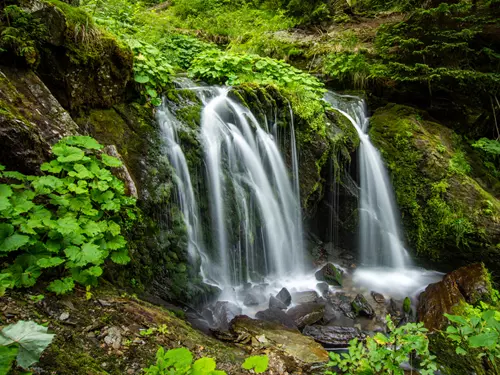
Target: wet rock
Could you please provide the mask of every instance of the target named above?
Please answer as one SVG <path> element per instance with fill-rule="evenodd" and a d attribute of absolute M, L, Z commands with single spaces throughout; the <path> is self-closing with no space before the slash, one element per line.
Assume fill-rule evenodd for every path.
<path fill-rule="evenodd" d="M 327 283 L 323 282 L 316 284 L 317 289 L 320 291 L 320 292 L 322 296 L 325 296 L 329 291 L 329 285 Z"/>
<path fill-rule="evenodd" d="M 380 304 L 384 304 L 385 302 L 385 297 L 381 294 L 374 291 L 372 291 L 371 294 L 372 297 L 375 301 L 376 302 Z"/>
<path fill-rule="evenodd" d="M 234 318 L 242 313 L 242 309 L 236 305 L 230 302 L 226 301 L 217 301 L 213 309 L 213 317 L 214 327 L 219 330 L 225 330 L 229 329 L 229 324 Z"/>
<path fill-rule="evenodd" d="M 372 319 L 375 315 L 375 313 L 372 307 L 368 302 L 365 297 L 361 294 L 358 294 L 352 302 L 352 307 L 355 314 L 359 316 L 363 316 Z"/>
<path fill-rule="evenodd" d="M 290 293 L 289 292 L 286 288 L 282 288 L 278 294 L 277 293 L 276 298 L 284 303 L 287 307 L 290 306 L 292 298 Z"/>
<path fill-rule="evenodd" d="M 314 340 L 322 345 L 327 348 L 345 348 L 349 346 L 349 342 L 353 339 L 362 337 L 361 332 L 357 328 L 351 327 L 329 326 L 321 326 L 316 325 L 312 326 L 306 326 L 303 331 L 303 334 L 314 338 Z"/>
<path fill-rule="evenodd" d="M 259 305 L 266 302 L 266 297 L 253 291 L 252 291 L 246 295 L 243 303 L 244 303 L 245 306 L 252 306 Z"/>
<path fill-rule="evenodd" d="M 463 267 L 446 275 L 442 281 L 429 285 L 419 297 L 419 301 L 417 309 L 418 320 L 424 323 L 425 327 L 431 331 L 442 329 L 448 322 L 443 313 L 453 313 L 453 308 L 458 305 L 465 303 L 476 303 L 481 300 L 487 302 L 491 301 L 492 288 L 488 273 L 483 264 L 475 264 Z"/>
<path fill-rule="evenodd" d="M 264 350 L 268 353 L 270 357 L 279 357 L 285 365 L 287 373 L 296 373 L 300 368 L 300 373 L 312 373 L 311 369 L 317 366 L 328 361 L 328 353 L 317 343 L 310 337 L 302 335 L 295 329 L 288 329 L 276 323 L 265 321 L 252 319 L 246 316 L 237 316 L 231 323 L 231 330 L 238 339 L 238 342 L 260 350 Z"/>
<path fill-rule="evenodd" d="M 317 322 L 321 320 L 324 316 L 325 312 L 325 305 L 317 303 L 309 303 L 296 306 L 287 311 L 287 315 L 292 318 L 298 328 L 301 329 L 308 325 L 312 325 Z"/>
<path fill-rule="evenodd" d="M 319 298 L 318 292 L 314 291 L 305 291 L 303 292 L 297 292 L 292 294 L 292 299 L 295 304 L 303 304 L 316 302 Z"/>
<path fill-rule="evenodd" d="M 271 308 L 258 312 L 255 317 L 260 320 L 262 320 L 271 322 L 278 323 L 288 328 L 297 328 L 294 320 L 283 311 L 277 308 Z"/>
<path fill-rule="evenodd" d="M 338 269 L 332 263 L 328 263 L 319 270 L 315 274 L 316 279 L 320 281 L 324 281 L 331 285 L 342 286 L 342 272 Z"/>
<path fill-rule="evenodd" d="M 341 312 L 347 317 L 351 319 L 356 319 L 356 314 L 353 309 L 350 298 L 342 293 L 332 293 L 327 296 L 328 303 L 332 305 L 336 310 Z"/>
<path fill-rule="evenodd" d="M 69 319 L 70 315 L 68 312 L 64 312 L 59 316 L 59 320 L 64 321 L 68 319 Z"/>
<path fill-rule="evenodd" d="M 273 296 L 271 296 L 269 300 L 269 307 L 270 309 L 275 308 L 283 310 L 285 310 L 287 309 L 287 305 L 280 300 Z"/>

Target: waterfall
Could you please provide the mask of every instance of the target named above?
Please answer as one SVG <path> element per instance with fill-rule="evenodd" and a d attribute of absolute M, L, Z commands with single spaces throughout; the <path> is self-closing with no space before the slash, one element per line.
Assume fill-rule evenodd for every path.
<path fill-rule="evenodd" d="M 298 177 L 298 164 L 293 119 L 290 125 L 290 138 L 292 154 L 292 174 L 288 172 L 277 139 L 267 131 L 276 128 L 276 119 L 270 124 L 265 121 L 259 122 L 250 110 L 229 97 L 229 88 L 209 87 L 188 87 L 195 91 L 202 102 L 201 125 L 197 136 L 203 148 L 203 163 L 206 191 L 198 192 L 193 187 L 190 172 L 177 133 L 182 126 L 165 104 L 159 109 L 157 117 L 162 129 L 165 142 L 165 151 L 174 170 L 180 209 L 183 214 L 189 238 L 188 252 L 193 259 L 201 259 L 201 272 L 206 282 L 223 287 L 241 285 L 248 282 L 261 282 L 266 278 L 276 279 L 302 274 L 305 261 L 302 240 L 302 223 Z M 203 211 L 196 197 L 203 194 L 207 198 L 208 208 Z M 182 85 L 194 85 L 185 81 Z M 210 233 L 205 239 L 202 233 Z"/>
<path fill-rule="evenodd" d="M 364 100 L 354 96 L 344 95 L 328 92 L 325 98 L 332 106 L 348 118 L 357 131 L 361 142 L 358 150 L 360 183 L 359 214 L 359 243 L 362 266 L 381 266 L 402 269 L 410 265 L 409 257 L 405 249 L 401 235 L 399 214 L 388 174 L 381 157 L 378 151 L 371 142 L 368 133 L 369 118 Z"/>

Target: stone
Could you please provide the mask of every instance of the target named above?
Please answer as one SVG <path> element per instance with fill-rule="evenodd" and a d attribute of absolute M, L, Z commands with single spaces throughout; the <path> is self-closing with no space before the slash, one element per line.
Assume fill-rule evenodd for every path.
<path fill-rule="evenodd" d="M 305 291 L 303 292 L 296 292 L 292 294 L 292 299 L 295 305 L 296 304 L 301 304 L 317 302 L 319 298 L 318 292 L 314 291 Z"/>
<path fill-rule="evenodd" d="M 69 319 L 70 315 L 68 312 L 64 312 L 59 316 L 59 320 L 64 321 L 68 319 Z"/>
<path fill-rule="evenodd" d="M 317 280 L 326 282 L 331 285 L 342 286 L 342 272 L 336 266 L 331 263 L 328 263 L 315 273 L 315 276 Z"/>
<path fill-rule="evenodd" d="M 284 303 L 287 307 L 290 306 L 292 299 L 291 295 L 289 292 L 286 288 L 282 288 L 278 294 L 277 293 L 276 298 Z"/>
<path fill-rule="evenodd" d="M 259 289 L 254 287 L 245 295 L 244 302 L 243 302 L 245 306 L 254 306 L 262 304 L 266 302 L 266 298 L 263 293 L 263 291 Z"/>
<path fill-rule="evenodd" d="M 312 325 L 317 322 L 321 320 L 324 316 L 325 312 L 325 305 L 317 303 L 307 303 L 296 306 L 292 308 L 287 311 L 287 315 L 292 318 L 298 328 L 301 329 L 308 325 Z"/>
<path fill-rule="evenodd" d="M 306 326 L 302 332 L 304 335 L 311 336 L 314 340 L 322 345 L 326 348 L 347 348 L 351 340 L 355 338 L 362 338 L 362 335 L 359 329 L 352 327 L 330 326 L 324 326 L 314 325 L 312 326 Z"/>
<path fill-rule="evenodd" d="M 217 301 L 212 311 L 213 313 L 213 317 L 214 327 L 219 330 L 228 330 L 230 322 L 237 316 L 242 314 L 242 309 L 233 303 L 226 301 Z"/>
<path fill-rule="evenodd" d="M 316 287 L 320 292 L 322 296 L 325 296 L 329 291 L 329 285 L 325 282 L 321 282 L 316 285 Z"/>
<path fill-rule="evenodd" d="M 355 314 L 359 316 L 363 316 L 372 319 L 375 315 L 375 313 L 372 307 L 368 302 L 365 297 L 361 294 L 358 294 L 352 302 L 351 304 L 354 312 L 355 312 Z"/>
<path fill-rule="evenodd" d="M 269 308 L 275 308 L 283 310 L 285 310 L 287 309 L 287 305 L 280 300 L 273 296 L 271 296 L 269 300 Z"/>
<path fill-rule="evenodd" d="M 488 273 L 483 264 L 475 264 L 463 267 L 448 274 L 440 282 L 429 285 L 420 295 L 417 310 L 418 320 L 424 323 L 424 326 L 431 331 L 442 330 L 448 323 L 447 319 L 444 317 L 443 313 L 454 314 L 453 309 L 462 304 L 469 303 L 473 304 L 480 301 L 491 302 L 492 288 Z"/>
<path fill-rule="evenodd" d="M 350 298 L 343 293 L 332 293 L 327 296 L 328 303 L 332 305 L 337 311 L 341 311 L 344 315 L 350 319 L 356 319 L 356 313 L 354 312 Z"/>
<path fill-rule="evenodd" d="M 286 363 L 286 369 L 288 373 L 302 373 L 306 374 L 313 373 L 312 369 L 328 361 L 328 354 L 321 345 L 317 343 L 310 337 L 301 334 L 295 329 L 288 329 L 277 323 L 252 319 L 246 316 L 239 316 L 231 322 L 231 330 L 240 344 L 243 344 L 267 353 L 271 357 L 278 357 Z"/>
<path fill-rule="evenodd" d="M 371 295 L 372 297 L 375 301 L 376 302 L 380 304 L 384 304 L 385 302 L 385 297 L 381 294 L 374 291 L 371 291 Z"/>
<path fill-rule="evenodd" d="M 122 339 L 121 331 L 119 327 L 113 326 L 107 331 L 107 335 L 104 337 L 104 341 L 108 346 L 112 346 L 115 350 L 120 348 Z"/>
<path fill-rule="evenodd" d="M 294 320 L 286 313 L 280 309 L 276 308 L 270 308 L 262 311 L 257 312 L 255 316 L 257 319 L 271 322 L 278 323 L 288 328 L 297 328 Z"/>

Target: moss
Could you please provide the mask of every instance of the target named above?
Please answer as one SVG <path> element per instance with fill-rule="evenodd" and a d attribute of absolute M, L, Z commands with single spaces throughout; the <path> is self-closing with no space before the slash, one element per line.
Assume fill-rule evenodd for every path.
<path fill-rule="evenodd" d="M 470 167 L 468 161 L 467 145 L 449 129 L 433 121 L 424 113 L 409 107 L 398 105 L 389 105 L 376 111 L 371 121 L 370 136 L 381 152 L 390 171 L 397 199 L 402 215 L 409 243 L 422 259 L 438 262 L 442 265 L 454 267 L 477 260 L 480 253 L 490 269 L 497 270 L 499 266 L 494 260 L 498 253 L 494 246 L 499 239 L 500 202 L 490 194 L 485 185 L 481 186 L 474 178 L 477 174 L 478 166 Z M 489 218 L 483 215 L 485 200 L 491 202 L 492 210 Z"/>

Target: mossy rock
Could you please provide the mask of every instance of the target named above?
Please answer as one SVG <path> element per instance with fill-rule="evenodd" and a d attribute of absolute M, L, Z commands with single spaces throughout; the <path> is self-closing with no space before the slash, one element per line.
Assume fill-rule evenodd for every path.
<path fill-rule="evenodd" d="M 498 181 L 492 177 L 478 160 L 478 155 L 465 141 L 450 129 L 437 123 L 424 112 L 405 106 L 391 104 L 377 110 L 371 119 L 370 137 L 379 149 L 389 169 L 410 247 L 416 251 L 418 257 L 425 262 L 431 262 L 443 269 L 460 266 L 481 259 L 494 273 L 500 271 L 497 260 L 500 253 L 500 207 Z"/>

